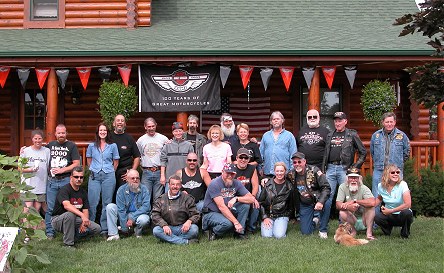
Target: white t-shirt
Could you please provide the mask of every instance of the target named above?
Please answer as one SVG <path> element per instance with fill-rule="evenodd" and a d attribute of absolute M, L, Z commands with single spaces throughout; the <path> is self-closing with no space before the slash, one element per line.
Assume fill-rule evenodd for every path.
<path fill-rule="evenodd" d="M 160 157 L 161 150 L 168 138 L 160 133 L 156 133 L 154 136 L 150 136 L 147 134 L 145 134 L 138 139 L 136 143 L 141 155 L 141 167 L 145 167 L 161 166 Z"/>
<path fill-rule="evenodd" d="M 30 191 L 35 194 L 46 194 L 46 185 L 48 177 L 48 169 L 50 158 L 50 151 L 47 147 L 42 147 L 38 150 L 34 150 L 30 145 L 30 147 L 26 147 L 21 155 L 24 158 L 28 158 L 28 162 L 26 168 L 34 167 L 35 161 L 39 161 L 38 165 L 39 167 L 36 173 L 29 173 L 34 175 L 34 176 L 25 180 L 26 184 L 30 186 L 34 187 L 34 189 Z"/>

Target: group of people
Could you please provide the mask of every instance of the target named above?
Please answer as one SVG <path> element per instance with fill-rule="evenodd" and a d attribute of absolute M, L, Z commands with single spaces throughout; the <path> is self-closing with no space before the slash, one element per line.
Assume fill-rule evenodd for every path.
<path fill-rule="evenodd" d="M 354 225 L 357 231 L 365 229 L 368 240 L 375 239 L 372 232 L 375 222 L 385 234 L 390 234 L 393 226 L 402 226 L 401 237 L 408 238 L 413 217 L 410 209 L 411 199 L 407 183 L 402 180 L 403 163 L 409 156 L 409 141 L 407 136 L 396 127 L 396 116 L 392 113 L 384 114 L 382 122 L 383 128 L 372 135 L 370 151 L 375 165 L 372 192 L 363 184 L 359 169 L 365 161 L 367 152 L 356 131 L 346 128 L 347 118 L 344 112 L 334 113 L 335 130 L 331 132 L 320 124 L 321 118 L 317 110 L 308 110 L 307 115 L 307 126 L 303 126 L 296 137 L 284 128 L 285 117 L 278 110 L 270 115 L 271 129 L 264 134 L 260 143 L 249 137 L 249 127 L 244 122 L 235 126 L 232 116 L 226 113 L 222 114 L 220 125 L 211 125 L 206 137 L 198 132 L 199 118 L 193 115 L 188 116 L 186 133 L 181 122 L 173 122 L 171 139 L 156 131 L 157 123 L 151 116 L 144 121 L 145 134 L 135 141 L 126 131 L 126 122 L 123 115 L 115 116 L 112 132 L 103 122 L 97 125 L 94 142 L 89 144 L 86 153 L 89 176 L 87 190 L 80 186 L 84 183 L 85 171 L 80 165 L 80 156 L 76 145 L 67 139 L 67 130 L 63 124 L 57 125 L 55 133 L 56 139 L 43 146 L 43 134 L 39 129 L 32 132 L 32 146 L 21 149 L 21 156 L 28 159 L 27 165 L 21 168 L 21 172 L 34 174 L 25 182 L 32 186 L 37 199 L 25 200 L 25 210 L 32 207 L 45 210 L 46 237 L 53 239 L 56 231 L 63 233 L 63 244 L 72 248 L 76 239 L 86 235 L 101 234 L 108 241 L 118 240 L 123 235 L 133 234 L 139 239 L 152 224 L 152 234 L 163 241 L 176 244 L 198 243 L 199 223 L 209 240 L 215 240 L 231 232 L 236 239 L 245 239 L 259 228 L 263 237 L 285 238 L 288 223 L 291 219 L 299 217 L 301 234 L 312 234 L 318 226 L 320 238 L 328 238 L 328 225 L 333 197 L 338 189 L 336 204 L 340 219 Z M 100 199 L 102 211 L 97 212 Z"/>

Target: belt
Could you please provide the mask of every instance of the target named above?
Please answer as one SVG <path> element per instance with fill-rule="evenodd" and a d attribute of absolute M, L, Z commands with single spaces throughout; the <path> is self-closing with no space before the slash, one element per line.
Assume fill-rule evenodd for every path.
<path fill-rule="evenodd" d="M 143 170 L 150 170 L 151 172 L 155 172 L 161 169 L 159 168 L 161 167 L 155 166 L 151 167 L 142 167 Z"/>
<path fill-rule="evenodd" d="M 341 162 L 339 161 L 330 161 L 329 164 L 337 165 L 341 165 Z"/>
<path fill-rule="evenodd" d="M 53 178 L 57 180 L 60 180 L 70 176 L 69 172 L 68 174 L 55 175 Z"/>

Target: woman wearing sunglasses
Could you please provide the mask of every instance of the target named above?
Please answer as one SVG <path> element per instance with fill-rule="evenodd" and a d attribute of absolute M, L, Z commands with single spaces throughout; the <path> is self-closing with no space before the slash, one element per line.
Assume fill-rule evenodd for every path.
<path fill-rule="evenodd" d="M 378 195 L 376 199 L 376 205 L 383 203 L 381 207 L 381 212 L 376 214 L 375 219 L 375 223 L 382 228 L 381 229 L 385 235 L 390 235 L 392 230 L 393 226 L 401 226 L 401 237 L 406 240 L 410 234 L 410 227 L 413 221 L 413 215 L 411 209 L 411 196 L 410 191 L 406 182 L 402 180 L 402 174 L 399 168 L 393 164 L 389 164 L 384 170 L 381 181 L 378 185 Z"/>

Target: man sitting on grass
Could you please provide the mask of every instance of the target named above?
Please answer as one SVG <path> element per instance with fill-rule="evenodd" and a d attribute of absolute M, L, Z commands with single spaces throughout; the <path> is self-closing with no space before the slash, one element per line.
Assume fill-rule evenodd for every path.
<path fill-rule="evenodd" d="M 367 240 L 376 240 L 372 233 L 372 229 L 375 217 L 374 200 L 373 194 L 369 188 L 363 184 L 362 177 L 359 173 L 359 169 L 352 167 L 347 172 L 347 176 L 346 183 L 342 183 L 339 188 L 336 200 L 336 207 L 339 211 L 339 217 L 341 221 L 350 223 L 354 227 L 352 236 L 356 234 L 356 230 L 367 230 Z"/>
<path fill-rule="evenodd" d="M 137 170 L 131 169 L 127 173 L 127 183 L 119 187 L 116 196 L 116 204 L 112 203 L 108 204 L 106 208 L 108 232 L 108 236 L 107 241 L 117 240 L 120 238 L 118 233 L 117 222 L 119 219 L 120 223 L 121 229 L 124 234 L 128 234 L 131 228 L 134 228 L 134 231 L 136 238 L 141 238 L 143 229 L 148 226 L 150 220 L 149 213 L 151 208 L 150 201 L 150 194 L 146 186 L 141 184 L 139 174 Z"/>
<path fill-rule="evenodd" d="M 51 221 L 53 228 L 57 231 L 63 233 L 63 242 L 66 247 L 74 247 L 75 239 L 88 235 L 95 235 L 100 233 L 101 229 L 98 224 L 89 220 L 89 207 L 87 191 L 80 187 L 84 180 L 84 172 L 82 167 L 78 166 L 73 168 L 70 177 L 70 183 L 62 187 L 57 194 Z"/>
<path fill-rule="evenodd" d="M 167 192 L 159 197 L 154 202 L 152 212 L 152 219 L 155 226 L 153 230 L 153 235 L 163 241 L 174 244 L 184 244 L 197 243 L 198 229 L 197 224 L 200 218 L 199 212 L 197 211 L 194 198 L 189 194 L 182 193 L 180 190 L 182 186 L 181 178 L 176 175 L 174 175 L 169 178 L 169 188 Z"/>
<path fill-rule="evenodd" d="M 234 178 L 236 174 L 236 170 L 234 164 L 226 164 L 223 168 L 221 176 L 214 179 L 210 184 L 205 195 L 203 213 L 203 230 L 208 231 L 208 239 L 211 241 L 234 229 L 234 237 L 237 239 L 247 239 L 245 232 L 245 228 L 246 222 L 250 208 L 250 205 L 256 201 L 255 197 L 246 189 L 240 181 Z"/>

